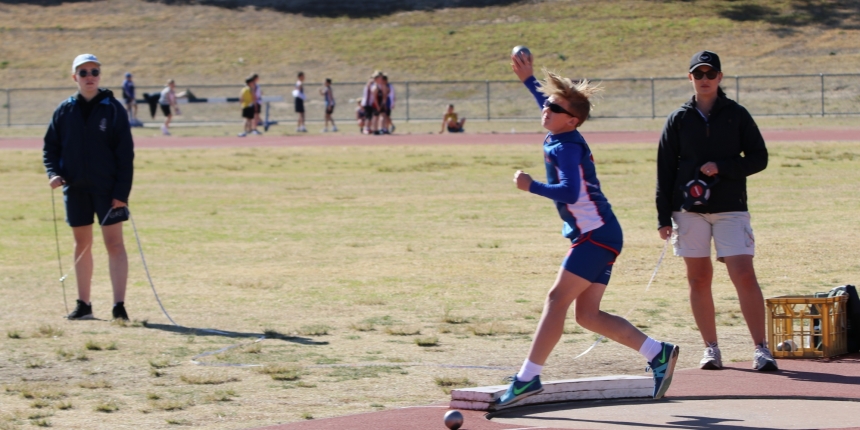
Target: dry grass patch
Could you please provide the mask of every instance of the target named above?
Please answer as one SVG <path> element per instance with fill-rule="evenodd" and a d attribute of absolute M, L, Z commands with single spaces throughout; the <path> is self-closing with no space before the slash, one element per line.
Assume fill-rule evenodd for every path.
<path fill-rule="evenodd" d="M 414 339 L 415 344 L 421 347 L 430 347 L 439 345 L 439 339 L 435 335 L 430 337 L 423 337 Z"/>
<path fill-rule="evenodd" d="M 528 329 L 516 327 L 501 323 L 496 321 L 493 321 L 488 323 L 481 323 L 473 324 L 467 327 L 468 331 L 477 336 L 488 336 L 511 335 L 528 335 L 533 334 L 533 329 Z"/>
<path fill-rule="evenodd" d="M 450 395 L 451 391 L 458 388 L 473 386 L 475 384 L 466 377 L 435 377 L 434 380 L 435 384 L 441 388 L 446 395 Z"/>
<path fill-rule="evenodd" d="M 217 385 L 227 383 L 240 381 L 240 379 L 236 377 L 226 375 L 204 374 L 200 375 L 182 374 L 179 378 L 184 382 L 193 385 Z"/>
<path fill-rule="evenodd" d="M 76 351 L 70 351 L 65 349 L 61 347 L 55 351 L 58 358 L 62 360 L 69 361 L 88 361 L 89 357 L 83 349 Z"/>
<path fill-rule="evenodd" d="M 150 367 L 156 369 L 162 369 L 176 366 L 180 363 L 173 361 L 169 358 L 165 357 L 160 357 L 149 360 Z"/>
<path fill-rule="evenodd" d="M 203 398 L 208 402 L 227 402 L 232 401 L 232 399 L 240 396 L 233 390 L 225 390 L 223 391 L 216 391 L 213 393 L 207 395 Z"/>
<path fill-rule="evenodd" d="M 255 342 L 240 349 L 242 353 L 254 354 L 258 354 L 262 353 L 262 346 L 259 342 Z"/>
<path fill-rule="evenodd" d="M 332 329 L 330 326 L 321 324 L 316 324 L 314 325 L 309 325 L 303 326 L 297 330 L 297 334 L 304 336 L 324 336 L 329 334 Z"/>
<path fill-rule="evenodd" d="M 98 412 L 109 413 L 117 412 L 120 408 L 119 403 L 115 400 L 111 399 L 111 400 L 104 401 L 97 404 L 93 409 Z"/>
<path fill-rule="evenodd" d="M 173 411 L 182 410 L 194 405 L 194 401 L 190 400 L 166 399 L 160 399 L 156 400 L 150 400 L 150 406 L 152 409 L 166 411 Z"/>
<path fill-rule="evenodd" d="M 33 336 L 35 337 L 52 338 L 60 337 L 64 334 L 64 330 L 60 329 L 49 324 L 44 324 L 39 326 L 39 327 Z"/>
<path fill-rule="evenodd" d="M 361 322 L 357 323 L 351 323 L 349 327 L 354 330 L 356 331 L 365 332 L 374 331 L 375 329 L 373 324 L 368 322 Z"/>
<path fill-rule="evenodd" d="M 421 329 L 416 327 L 398 326 L 393 327 L 386 327 L 385 332 L 390 335 L 397 336 L 408 336 L 417 335 L 421 334 Z"/>
<path fill-rule="evenodd" d="M 300 379 L 300 376 L 302 371 L 301 367 L 293 365 L 277 364 L 268 364 L 256 370 L 260 373 L 269 375 L 273 380 L 282 381 L 291 381 Z"/>
<path fill-rule="evenodd" d="M 97 379 L 95 380 L 85 380 L 78 383 L 81 388 L 92 389 L 109 389 L 113 387 L 112 383 L 104 379 Z"/>

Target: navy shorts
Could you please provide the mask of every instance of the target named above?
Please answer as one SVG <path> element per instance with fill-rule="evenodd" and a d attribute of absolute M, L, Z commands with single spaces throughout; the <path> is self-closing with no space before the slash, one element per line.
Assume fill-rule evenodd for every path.
<path fill-rule="evenodd" d="M 72 227 L 79 227 L 93 224 L 94 214 L 98 215 L 98 222 L 100 226 L 107 214 L 108 218 L 103 225 L 110 225 L 125 221 L 129 219 L 129 213 L 126 207 L 111 210 L 113 200 L 110 196 L 95 194 L 88 192 L 70 190 L 64 193 L 64 200 L 66 211 L 66 222 Z"/>
<path fill-rule="evenodd" d="M 171 106 L 169 105 L 159 105 L 165 117 L 171 116 Z"/>
<path fill-rule="evenodd" d="M 608 285 L 614 263 L 621 250 L 623 241 L 620 226 L 617 222 L 605 225 L 597 230 L 586 233 L 573 242 L 569 251 L 562 265 L 564 269 L 593 283 Z"/>
<path fill-rule="evenodd" d="M 295 112 L 298 113 L 304 113 L 305 111 L 304 106 L 303 99 L 296 97 L 294 100 L 294 104 Z"/>

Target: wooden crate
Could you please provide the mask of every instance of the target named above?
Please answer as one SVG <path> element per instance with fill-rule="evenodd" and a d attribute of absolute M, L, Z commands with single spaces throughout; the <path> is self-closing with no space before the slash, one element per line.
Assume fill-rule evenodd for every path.
<path fill-rule="evenodd" d="M 766 299 L 767 313 L 768 343 L 774 358 L 815 358 L 830 357 L 847 353 L 847 295 L 831 297 L 801 296 L 783 296 Z M 786 347 L 785 341 L 793 341 L 797 349 L 793 351 Z"/>

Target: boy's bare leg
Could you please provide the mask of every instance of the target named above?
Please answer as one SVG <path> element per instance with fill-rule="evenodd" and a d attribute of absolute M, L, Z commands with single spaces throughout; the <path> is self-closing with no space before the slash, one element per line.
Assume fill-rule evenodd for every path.
<path fill-rule="evenodd" d="M 113 291 L 114 303 L 124 302 L 126 290 L 128 274 L 128 262 L 126 250 L 124 246 L 122 228 L 124 223 L 118 223 L 102 227 L 102 231 L 107 252 L 109 259 L 109 270 Z"/>
<path fill-rule="evenodd" d="M 93 242 L 92 225 L 86 225 L 88 226 L 72 227 L 75 244 L 74 252 L 75 262 L 75 273 L 77 284 L 78 298 L 85 303 L 90 303 L 91 284 L 93 272 L 93 260 L 91 251 Z"/>
<path fill-rule="evenodd" d="M 554 284 L 546 298 L 542 315 L 537 328 L 529 353 L 528 360 L 535 364 L 544 365 L 548 357 L 563 334 L 565 320 L 570 306 L 582 292 L 589 288 L 590 282 L 566 270 L 561 268 Z"/>

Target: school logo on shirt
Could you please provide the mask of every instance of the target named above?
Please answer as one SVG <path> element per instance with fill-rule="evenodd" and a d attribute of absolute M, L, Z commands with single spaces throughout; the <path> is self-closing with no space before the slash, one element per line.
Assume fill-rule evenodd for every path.
<path fill-rule="evenodd" d="M 102 132 L 105 132 L 106 130 L 106 118 L 102 118 L 99 127 Z"/>

